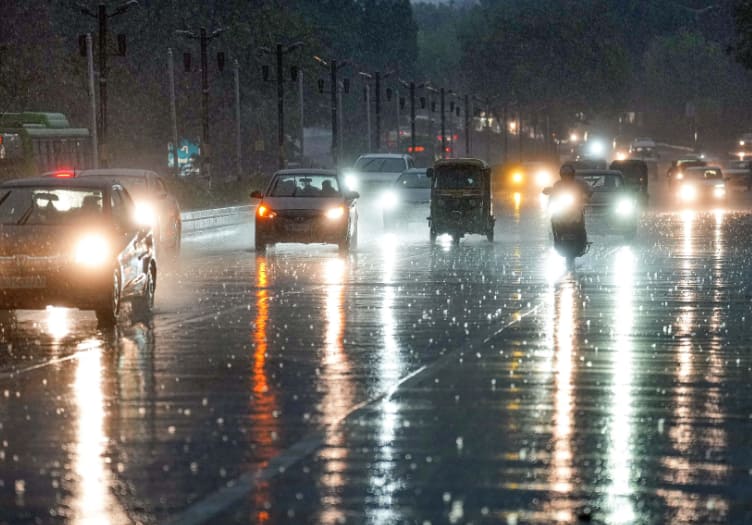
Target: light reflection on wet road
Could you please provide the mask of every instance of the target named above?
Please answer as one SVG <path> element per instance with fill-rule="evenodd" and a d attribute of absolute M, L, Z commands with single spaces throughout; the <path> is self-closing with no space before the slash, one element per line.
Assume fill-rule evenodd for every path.
<path fill-rule="evenodd" d="M 0 523 L 160 523 L 173 516 L 174 522 L 249 523 L 575 523 L 579 520 L 607 523 L 743 523 L 752 519 L 751 393 L 748 325 L 752 294 L 749 214 L 740 212 L 650 213 L 638 240 L 628 247 L 615 238 L 600 237 L 572 275 L 549 249 L 547 229 L 538 206 L 512 198 L 497 221 L 496 244 L 472 238 L 457 248 L 444 243 L 432 249 L 422 226 L 403 236 L 361 233 L 362 249 L 347 257 L 330 248 L 277 247 L 264 258 L 248 250 L 249 231 L 216 231 L 186 242 L 186 254 L 175 266 L 161 270 L 156 313 L 152 321 L 127 321 L 114 334 L 98 331 L 93 315 L 72 310 L 25 312 L 4 320 L 0 361 Z"/>

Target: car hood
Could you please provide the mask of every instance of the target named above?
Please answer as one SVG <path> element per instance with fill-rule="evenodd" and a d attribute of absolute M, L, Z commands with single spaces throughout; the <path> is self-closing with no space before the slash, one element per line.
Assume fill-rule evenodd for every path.
<path fill-rule="evenodd" d="M 343 204 L 344 200 L 342 197 L 328 198 L 293 197 L 264 197 L 263 202 L 273 210 L 277 212 L 287 210 L 307 210 L 314 211 L 318 210 L 323 211 L 332 207 Z"/>
<path fill-rule="evenodd" d="M 431 189 L 409 188 L 404 189 L 395 190 L 395 192 L 401 202 L 408 202 L 415 203 L 428 202 L 430 201 Z"/>

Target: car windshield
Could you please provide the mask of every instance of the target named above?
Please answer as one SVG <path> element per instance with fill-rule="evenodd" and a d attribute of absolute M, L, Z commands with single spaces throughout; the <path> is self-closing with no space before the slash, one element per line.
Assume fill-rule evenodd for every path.
<path fill-rule="evenodd" d="M 445 166 L 436 169 L 434 178 L 435 182 L 435 187 L 439 189 L 469 189 L 480 188 L 481 182 L 481 170 L 473 166 Z"/>
<path fill-rule="evenodd" d="M 395 186 L 399 189 L 429 189 L 431 185 L 431 180 L 426 176 L 425 172 L 406 172 L 401 175 L 395 183 Z"/>
<path fill-rule="evenodd" d="M 336 197 L 341 195 L 339 183 L 337 177 L 332 175 L 310 174 L 287 174 L 277 176 L 269 193 L 271 197 Z"/>
<path fill-rule="evenodd" d="M 595 192 L 612 191 L 621 187 L 623 183 L 621 176 L 614 174 L 585 174 L 581 175 L 578 175 L 577 178 L 589 184 Z"/>
<path fill-rule="evenodd" d="M 0 224 L 7 225 L 20 225 L 24 224 L 33 225 L 59 225 L 100 216 L 102 212 L 102 192 L 98 190 L 51 188 L 8 188 L 0 190 Z"/>
<path fill-rule="evenodd" d="M 720 170 L 714 169 L 709 169 L 694 168 L 684 171 L 685 179 L 700 180 L 722 180 L 722 175 Z"/>
<path fill-rule="evenodd" d="M 362 157 L 355 163 L 355 170 L 366 173 L 372 172 L 395 173 L 400 173 L 405 170 L 406 164 L 402 158 L 382 157 Z"/>

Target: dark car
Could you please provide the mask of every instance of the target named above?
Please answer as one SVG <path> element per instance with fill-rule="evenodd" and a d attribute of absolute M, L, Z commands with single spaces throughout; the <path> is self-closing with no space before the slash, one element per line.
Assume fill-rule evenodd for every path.
<path fill-rule="evenodd" d="M 257 251 L 264 252 L 267 246 L 280 242 L 337 244 L 341 250 L 346 251 L 357 246 L 358 224 L 358 216 L 356 202 L 359 196 L 357 192 L 347 190 L 337 172 L 328 170 L 296 169 L 276 172 L 263 194 L 257 191 L 252 193 L 250 197 L 261 200 L 257 206 L 255 216 L 255 246 Z"/>
<path fill-rule="evenodd" d="M 127 191 L 120 184 L 93 178 L 31 178 L 5 182 L 0 187 L 0 309 L 42 309 L 49 305 L 94 310 L 100 323 L 111 324 L 116 322 L 122 300 L 129 300 L 148 312 L 153 307 L 157 273 L 151 226 L 137 223 L 134 205 Z"/>
<path fill-rule="evenodd" d="M 644 160 L 634 159 L 627 159 L 625 160 L 615 160 L 609 165 L 609 169 L 621 172 L 626 186 L 640 193 L 642 200 L 646 203 L 648 199 L 648 175 L 649 169 L 648 165 Z"/>
<path fill-rule="evenodd" d="M 576 178 L 590 184 L 593 192 L 585 210 L 588 229 L 602 230 L 608 233 L 620 234 L 629 240 L 635 236 L 640 218 L 640 203 L 638 197 L 638 192 L 626 185 L 621 172 L 612 170 L 581 170 L 576 173 Z"/>
<path fill-rule="evenodd" d="M 429 212 L 431 189 L 431 180 L 426 176 L 427 168 L 413 168 L 402 173 L 392 186 L 382 194 L 381 199 L 382 216 L 384 227 L 388 229 L 414 222 L 424 222 Z"/>
<path fill-rule="evenodd" d="M 75 177 L 90 177 L 103 178 L 121 183 L 132 197 L 136 207 L 136 213 L 145 221 L 151 222 L 156 239 L 158 251 L 162 249 L 169 253 L 176 254 L 180 252 L 182 225 L 179 205 L 176 199 L 169 191 L 163 179 L 153 171 L 138 169 L 110 168 L 108 169 L 93 169 L 76 172 Z"/>

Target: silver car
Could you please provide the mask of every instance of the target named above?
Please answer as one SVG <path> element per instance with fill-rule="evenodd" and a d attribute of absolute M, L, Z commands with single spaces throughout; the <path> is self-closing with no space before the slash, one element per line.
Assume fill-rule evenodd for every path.
<path fill-rule="evenodd" d="M 388 230 L 414 222 L 419 222 L 425 224 L 427 218 L 430 213 L 431 179 L 427 177 L 426 168 L 413 168 L 402 173 L 389 189 L 385 190 L 380 198 L 384 228 Z"/>
<path fill-rule="evenodd" d="M 357 192 L 346 189 L 339 175 L 335 171 L 307 169 L 290 169 L 276 172 L 264 192 L 253 191 L 251 198 L 259 199 L 255 214 L 255 247 L 257 252 L 264 252 L 268 246 L 283 242 L 292 243 L 314 243 L 337 244 L 342 251 L 348 251 L 356 247 L 358 234 L 358 216 L 356 203 L 359 196 Z"/>
<path fill-rule="evenodd" d="M 414 160 L 410 155 L 400 154 L 384 154 L 380 153 L 362 155 L 358 158 L 352 168 L 345 170 L 345 182 L 349 190 L 362 192 L 365 196 L 377 196 L 379 192 L 394 183 L 403 172 L 414 167 Z"/>

